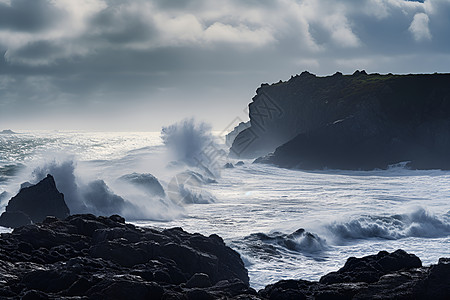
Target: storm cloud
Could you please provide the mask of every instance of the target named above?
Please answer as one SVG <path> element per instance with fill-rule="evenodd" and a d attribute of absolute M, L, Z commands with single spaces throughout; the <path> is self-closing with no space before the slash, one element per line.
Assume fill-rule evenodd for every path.
<path fill-rule="evenodd" d="M 396 73 L 448 72 L 450 67 L 450 0 L 405 1 L 401 0 L 273 0 L 269 1 L 247 0 L 196 0 L 178 1 L 172 0 L 132 1 L 104 0 L 0 0 L 0 48 L 3 58 L 0 62 L 0 127 L 43 128 L 74 128 L 114 130 L 159 130 L 160 126 L 187 117 L 196 116 L 212 123 L 219 131 L 237 116 L 244 118 L 243 110 L 261 83 L 288 79 L 292 75 L 306 70 L 323 75 L 339 72 L 350 73 L 357 69 L 365 69 L 369 72 Z"/>

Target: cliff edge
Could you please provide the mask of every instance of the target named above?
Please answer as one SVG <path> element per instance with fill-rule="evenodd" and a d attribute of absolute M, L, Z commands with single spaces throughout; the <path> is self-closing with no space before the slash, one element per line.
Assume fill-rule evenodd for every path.
<path fill-rule="evenodd" d="M 305 169 L 335 168 L 342 169 L 364 169 L 385 168 L 394 163 L 409 161 L 412 168 L 425 169 L 437 168 L 442 169 L 450 169 L 450 159 L 447 154 L 450 150 L 450 74 L 381 75 L 377 74 L 368 74 L 364 71 L 357 71 L 351 75 L 344 75 L 337 73 L 331 76 L 321 77 L 305 72 L 292 78 L 288 81 L 270 85 L 264 84 L 257 90 L 257 94 L 249 106 L 250 126 L 236 137 L 230 150 L 230 155 L 249 158 L 264 155 L 275 150 L 274 154 L 260 158 L 257 162 L 271 163 L 284 167 L 293 167 Z"/>

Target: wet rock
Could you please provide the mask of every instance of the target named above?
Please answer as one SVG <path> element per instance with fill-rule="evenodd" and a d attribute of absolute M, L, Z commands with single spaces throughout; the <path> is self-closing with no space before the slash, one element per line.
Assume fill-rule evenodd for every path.
<path fill-rule="evenodd" d="M 74 215 L 63 220 L 53 217 L 46 218 L 44 222 L 14 229 L 12 233 L 2 234 L 0 240 L 0 298 L 11 299 L 213 299 L 238 299 L 242 300 L 273 299 L 446 299 L 450 293 L 450 258 L 441 258 L 438 264 L 423 268 L 419 258 L 402 250 L 390 253 L 385 251 L 359 258 L 349 258 L 341 269 L 323 276 L 319 282 L 300 280 L 285 280 L 269 285 L 258 293 L 250 287 L 247 272 L 238 253 L 227 247 L 219 236 L 213 235 L 208 237 L 198 234 L 190 234 L 179 228 L 161 230 L 150 228 L 141 228 L 126 223 L 122 217 L 116 215 L 109 217 L 96 217 L 92 215 Z M 298 230 L 289 236 L 303 235 L 305 230 Z"/>
<path fill-rule="evenodd" d="M 419 258 L 413 254 L 409 254 L 402 250 L 398 250 L 392 253 L 389 253 L 385 251 L 381 251 L 376 255 L 372 255 L 361 258 L 352 257 L 348 259 L 344 266 L 336 272 L 332 272 L 324 276 L 319 281 L 326 284 L 345 282 L 365 282 L 370 283 L 378 281 L 382 275 L 403 269 L 418 268 L 422 266 L 422 264 Z"/>
<path fill-rule="evenodd" d="M 64 195 L 57 190 L 54 178 L 50 175 L 46 175 L 48 176 L 38 183 L 38 184 L 22 188 L 18 194 L 9 201 L 5 211 L 0 217 L 0 225 L 2 226 L 15 228 L 21 226 L 33 223 L 41 222 L 48 216 L 53 216 L 64 219 L 70 214 L 69 210 L 64 200 Z"/>
<path fill-rule="evenodd" d="M 450 291 L 450 259 L 441 258 L 437 265 L 433 265 L 429 267 L 422 267 L 420 260 L 414 254 L 409 254 L 401 249 L 391 253 L 382 251 L 377 254 L 359 258 L 349 258 L 343 268 L 322 277 L 319 283 L 301 280 L 285 280 L 269 285 L 258 293 L 264 299 L 393 299 L 447 299 Z"/>
<path fill-rule="evenodd" d="M 44 222 L 16 228 L 12 233 L 2 235 L 0 241 L 0 297 L 39 299 L 63 299 L 67 297 L 87 297 L 91 299 L 158 299 L 174 297 L 181 299 L 200 297 L 213 299 L 221 295 L 230 295 L 231 286 L 220 289 L 215 286 L 218 282 L 226 280 L 239 282 L 239 288 L 235 287 L 235 294 L 245 293 L 249 288 L 247 271 L 238 253 L 227 247 L 221 238 L 215 235 L 208 237 L 197 234 L 190 234 L 179 228 L 160 230 L 138 227 L 125 223 L 123 218 L 116 215 L 109 217 L 97 217 L 87 214 L 70 216 L 63 220 L 53 217 L 46 218 Z"/>
<path fill-rule="evenodd" d="M 209 287 L 211 286 L 211 282 L 209 277 L 207 274 L 201 273 L 195 273 L 186 283 L 186 287 L 191 288 L 204 288 Z"/>

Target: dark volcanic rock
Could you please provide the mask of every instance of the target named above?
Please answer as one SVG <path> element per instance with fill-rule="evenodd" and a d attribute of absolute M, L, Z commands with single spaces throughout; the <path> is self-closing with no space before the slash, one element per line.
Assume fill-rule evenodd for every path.
<path fill-rule="evenodd" d="M 363 169 L 386 168 L 391 164 L 408 161 L 411 168 L 426 169 L 435 168 L 450 169 L 450 159 L 447 154 L 450 150 L 450 74 L 414 75 L 383 75 L 360 72 L 350 75 L 337 74 L 326 77 L 319 77 L 305 72 L 285 82 L 261 86 L 249 107 L 251 126 L 238 134 L 230 151 L 230 155 L 245 157 L 255 157 L 264 155 L 275 150 L 274 154 L 258 161 L 270 163 L 283 167 L 309 169 L 333 168 L 346 169 Z"/>
<path fill-rule="evenodd" d="M 180 228 L 162 230 L 135 227 L 116 215 L 109 217 L 96 217 L 92 215 L 74 215 L 62 220 L 52 217 L 46 218 L 44 222 L 17 228 L 10 234 L 2 234 L 0 238 L 0 299 L 225 299 L 418 299 L 447 299 L 450 292 L 450 259 L 441 258 L 436 266 L 422 267 L 418 258 L 401 250 L 390 253 L 383 251 L 377 254 L 359 258 L 349 258 L 342 269 L 322 277 L 319 283 L 302 280 L 285 280 L 269 285 L 258 293 L 249 287 L 247 272 L 238 254 L 224 244 L 222 239 L 216 235 L 206 236 L 187 233 Z"/>
<path fill-rule="evenodd" d="M 420 259 L 413 254 L 409 254 L 402 250 L 398 250 L 392 253 L 389 253 L 385 251 L 381 251 L 376 255 L 372 255 L 361 258 L 357 258 L 353 257 L 349 258 L 344 266 L 336 272 L 332 272 L 324 276 L 320 280 L 321 283 L 329 284 L 347 282 L 363 282 L 370 283 L 378 281 L 382 275 L 402 269 L 418 268 L 422 266 Z"/>
<path fill-rule="evenodd" d="M 344 267 L 337 271 L 323 276 L 319 282 L 311 282 L 303 280 L 284 280 L 268 286 L 259 292 L 260 297 L 266 299 L 429 299 L 447 299 L 450 291 L 450 268 L 449 259 L 440 259 L 438 264 L 430 267 L 422 267 L 419 258 L 402 250 L 398 250 L 392 253 L 382 251 L 377 254 L 359 258 L 349 258 Z"/>
<path fill-rule="evenodd" d="M 66 218 L 70 213 L 68 208 L 64 200 L 64 195 L 57 190 L 54 179 L 51 175 L 47 175 L 47 177 L 38 183 L 38 184 L 22 188 L 18 194 L 10 200 L 6 208 L 6 210 L 0 217 L 0 225 L 7 227 L 17 227 L 33 223 L 41 222 L 48 216 L 54 216 L 58 218 Z"/>
<path fill-rule="evenodd" d="M 92 215 L 74 215 L 62 220 L 50 216 L 42 223 L 16 228 L 11 234 L 2 234 L 0 240 L 0 298 L 40 297 L 53 299 L 77 296 L 93 299 L 160 299 L 164 298 L 183 299 L 200 295 L 212 298 L 236 296 L 242 294 L 256 295 L 255 291 L 249 288 L 247 271 L 238 253 L 226 246 L 221 238 L 215 235 L 208 237 L 197 234 L 190 234 L 179 228 L 160 230 L 136 227 L 130 224 L 126 224 L 123 218 L 117 215 L 109 217 L 96 217 Z"/>

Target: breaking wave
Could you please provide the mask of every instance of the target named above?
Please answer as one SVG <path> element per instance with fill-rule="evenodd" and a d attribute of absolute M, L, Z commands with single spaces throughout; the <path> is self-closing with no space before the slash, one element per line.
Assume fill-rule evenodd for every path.
<path fill-rule="evenodd" d="M 438 217 L 428 212 L 424 208 L 420 208 L 410 213 L 387 216 L 362 216 L 359 218 L 345 222 L 335 222 L 326 226 L 326 229 L 338 240 L 364 239 L 369 238 L 379 238 L 392 240 L 410 237 L 433 238 L 450 236 L 450 224 L 448 216 Z"/>
<path fill-rule="evenodd" d="M 163 142 L 175 161 L 184 163 L 190 166 L 202 167 L 210 172 L 214 172 L 217 167 L 218 160 L 226 156 L 226 152 L 218 146 L 211 132 L 211 127 L 209 124 L 202 122 L 197 122 L 192 118 L 190 119 L 186 119 L 174 124 L 162 128 L 161 135 Z"/>
<path fill-rule="evenodd" d="M 128 181 L 121 184 L 114 181 L 110 183 L 102 179 L 86 180 L 81 174 L 77 174 L 77 162 L 73 159 L 67 159 L 57 160 L 55 159 L 36 166 L 32 168 L 31 175 L 26 175 L 22 176 L 23 181 L 28 181 L 34 184 L 40 181 L 48 174 L 52 174 L 54 178 L 58 190 L 64 194 L 65 201 L 70 210 L 71 214 L 84 213 L 90 213 L 98 215 L 105 215 L 120 214 L 130 219 L 141 219 L 164 220 L 172 219 L 180 215 L 182 211 L 181 207 L 177 206 L 165 197 L 163 188 L 152 174 L 142 174 L 134 173 L 123 176 L 119 181 Z"/>
<path fill-rule="evenodd" d="M 205 204 L 212 203 L 216 202 L 216 198 L 210 193 L 205 190 L 203 186 L 206 184 L 216 183 L 216 180 L 200 174 L 200 173 L 189 170 L 176 174 L 168 184 L 167 189 L 167 193 L 170 199 L 175 203 L 179 205 L 190 204 Z"/>
<path fill-rule="evenodd" d="M 314 233 L 308 232 L 301 228 L 290 234 L 280 233 L 282 232 L 264 233 L 254 233 L 244 238 L 244 242 L 252 254 L 258 254 L 261 258 L 275 256 L 280 256 L 282 252 L 286 251 L 286 250 L 298 252 L 305 254 L 310 254 L 319 253 L 328 249 L 326 241 Z"/>

